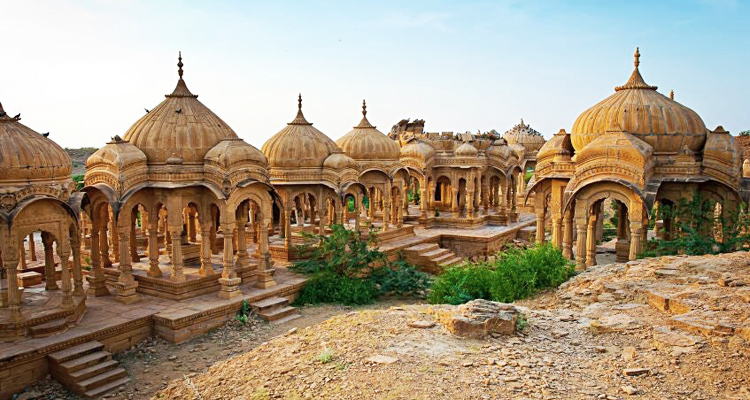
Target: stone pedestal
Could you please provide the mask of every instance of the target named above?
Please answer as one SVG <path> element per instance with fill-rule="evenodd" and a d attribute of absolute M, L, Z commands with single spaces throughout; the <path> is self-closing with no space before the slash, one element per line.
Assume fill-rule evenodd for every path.
<path fill-rule="evenodd" d="M 630 245 L 630 241 L 626 239 L 618 239 L 615 246 L 616 254 L 616 262 L 620 263 L 629 262 Z"/>
<path fill-rule="evenodd" d="M 85 277 L 89 285 L 87 290 L 87 294 L 96 297 L 105 296 L 110 294 L 109 290 L 106 285 L 106 277 L 102 274 L 98 276 L 96 275 L 89 275 Z"/>
<path fill-rule="evenodd" d="M 126 283 L 120 282 L 116 282 L 113 286 L 113 293 L 115 297 L 115 301 L 125 304 L 130 304 L 136 302 L 140 300 L 140 296 L 136 292 L 138 283 L 134 281 Z"/>
<path fill-rule="evenodd" d="M 518 218 L 519 214 L 518 212 L 509 212 L 508 215 L 509 221 L 512 223 L 518 222 Z"/>
<path fill-rule="evenodd" d="M 218 295 L 220 298 L 227 299 L 231 299 L 241 295 L 243 293 L 239 290 L 239 286 L 241 282 L 241 279 L 237 277 L 234 278 L 220 278 L 219 282 L 221 285 L 221 289 Z"/>

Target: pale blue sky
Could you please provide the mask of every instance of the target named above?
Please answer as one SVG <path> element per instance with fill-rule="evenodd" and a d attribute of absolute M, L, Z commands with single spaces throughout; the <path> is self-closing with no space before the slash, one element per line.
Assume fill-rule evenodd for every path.
<path fill-rule="evenodd" d="M 32 1 L 0 0 L 0 37 L 4 38 L 0 71 L 0 101 L 11 115 L 22 112 L 23 123 L 68 147 L 101 146 L 112 136 L 123 134 L 148 109 L 155 107 L 176 84 L 176 52 L 182 50 L 186 82 L 199 99 L 228 123 L 245 140 L 258 147 L 295 117 L 297 92 L 303 93 L 305 116 L 333 140 L 343 136 L 359 121 L 361 100 L 367 98 L 369 120 L 386 133 L 400 118 L 425 118 L 428 131 L 507 130 L 522 118 L 548 137 L 561 128 L 569 130 L 579 113 L 613 93 L 613 87 L 624 83 L 631 72 L 635 46 L 641 46 L 641 71 L 646 81 L 667 95 L 674 88 L 677 100 L 698 112 L 711 130 L 720 124 L 735 134 L 750 127 L 747 101 L 750 85 L 747 75 L 750 60 L 749 5 L 739 0 L 695 1 L 287 1 L 260 2 L 238 1 Z"/>

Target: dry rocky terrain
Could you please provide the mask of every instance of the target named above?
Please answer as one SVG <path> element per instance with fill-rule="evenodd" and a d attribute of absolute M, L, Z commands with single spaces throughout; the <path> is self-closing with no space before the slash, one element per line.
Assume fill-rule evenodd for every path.
<path fill-rule="evenodd" d="M 450 334 L 442 325 L 429 323 L 443 306 L 415 305 L 394 306 L 387 309 L 351 311 L 306 328 L 293 329 L 245 353 L 213 365 L 203 373 L 174 380 L 154 395 L 154 399 L 265 399 L 269 398 L 392 399 L 488 399 L 529 398 L 586 399 L 750 399 L 750 287 L 750 256 L 746 251 L 718 256 L 688 257 L 666 257 L 592 267 L 556 290 L 516 304 L 529 324 L 515 335 L 496 335 L 487 339 L 465 339 Z"/>

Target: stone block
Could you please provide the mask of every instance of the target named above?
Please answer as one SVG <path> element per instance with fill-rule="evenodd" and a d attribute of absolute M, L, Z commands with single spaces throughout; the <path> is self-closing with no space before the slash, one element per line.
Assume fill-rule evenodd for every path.
<path fill-rule="evenodd" d="M 509 335 L 515 333 L 519 312 L 513 305 L 478 299 L 467 303 L 455 309 L 442 310 L 437 317 L 438 321 L 445 326 L 448 331 L 458 336 L 481 339 L 493 334 L 500 334 Z"/>

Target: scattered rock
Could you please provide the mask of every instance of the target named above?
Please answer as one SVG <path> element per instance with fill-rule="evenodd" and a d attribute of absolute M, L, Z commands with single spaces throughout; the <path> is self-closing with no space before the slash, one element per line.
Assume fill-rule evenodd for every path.
<path fill-rule="evenodd" d="M 412 321 L 408 323 L 408 326 L 413 328 L 426 329 L 433 327 L 436 323 L 434 321 L 424 320 L 415 320 L 417 321 Z"/>
<path fill-rule="evenodd" d="M 604 316 L 596 320 L 590 322 L 590 326 L 595 333 L 618 332 L 635 329 L 640 327 L 640 323 L 634 318 L 626 314 L 614 314 Z"/>
<path fill-rule="evenodd" d="M 625 347 L 622 353 L 622 357 L 624 361 L 629 362 L 634 360 L 636 355 L 636 349 L 633 347 Z"/>
<path fill-rule="evenodd" d="M 625 393 L 629 395 L 633 395 L 639 392 L 638 391 L 637 389 L 633 387 L 628 385 L 625 385 L 621 387 L 621 390 Z"/>
<path fill-rule="evenodd" d="M 372 356 L 366 359 L 367 363 L 368 362 L 379 364 L 384 364 L 389 365 L 394 363 L 398 361 L 398 359 L 397 358 L 381 355 L 377 354 L 379 355 Z"/>
<path fill-rule="evenodd" d="M 629 368 L 623 370 L 623 374 L 627 376 L 637 376 L 645 374 L 648 374 L 651 370 L 647 368 Z"/>
<path fill-rule="evenodd" d="M 452 333 L 459 336 L 481 339 L 493 334 L 500 334 L 509 335 L 515 333 L 519 312 L 515 306 L 508 304 L 477 299 L 458 307 L 458 314 L 455 313 L 454 309 L 444 309 L 438 312 L 438 320 Z"/>

